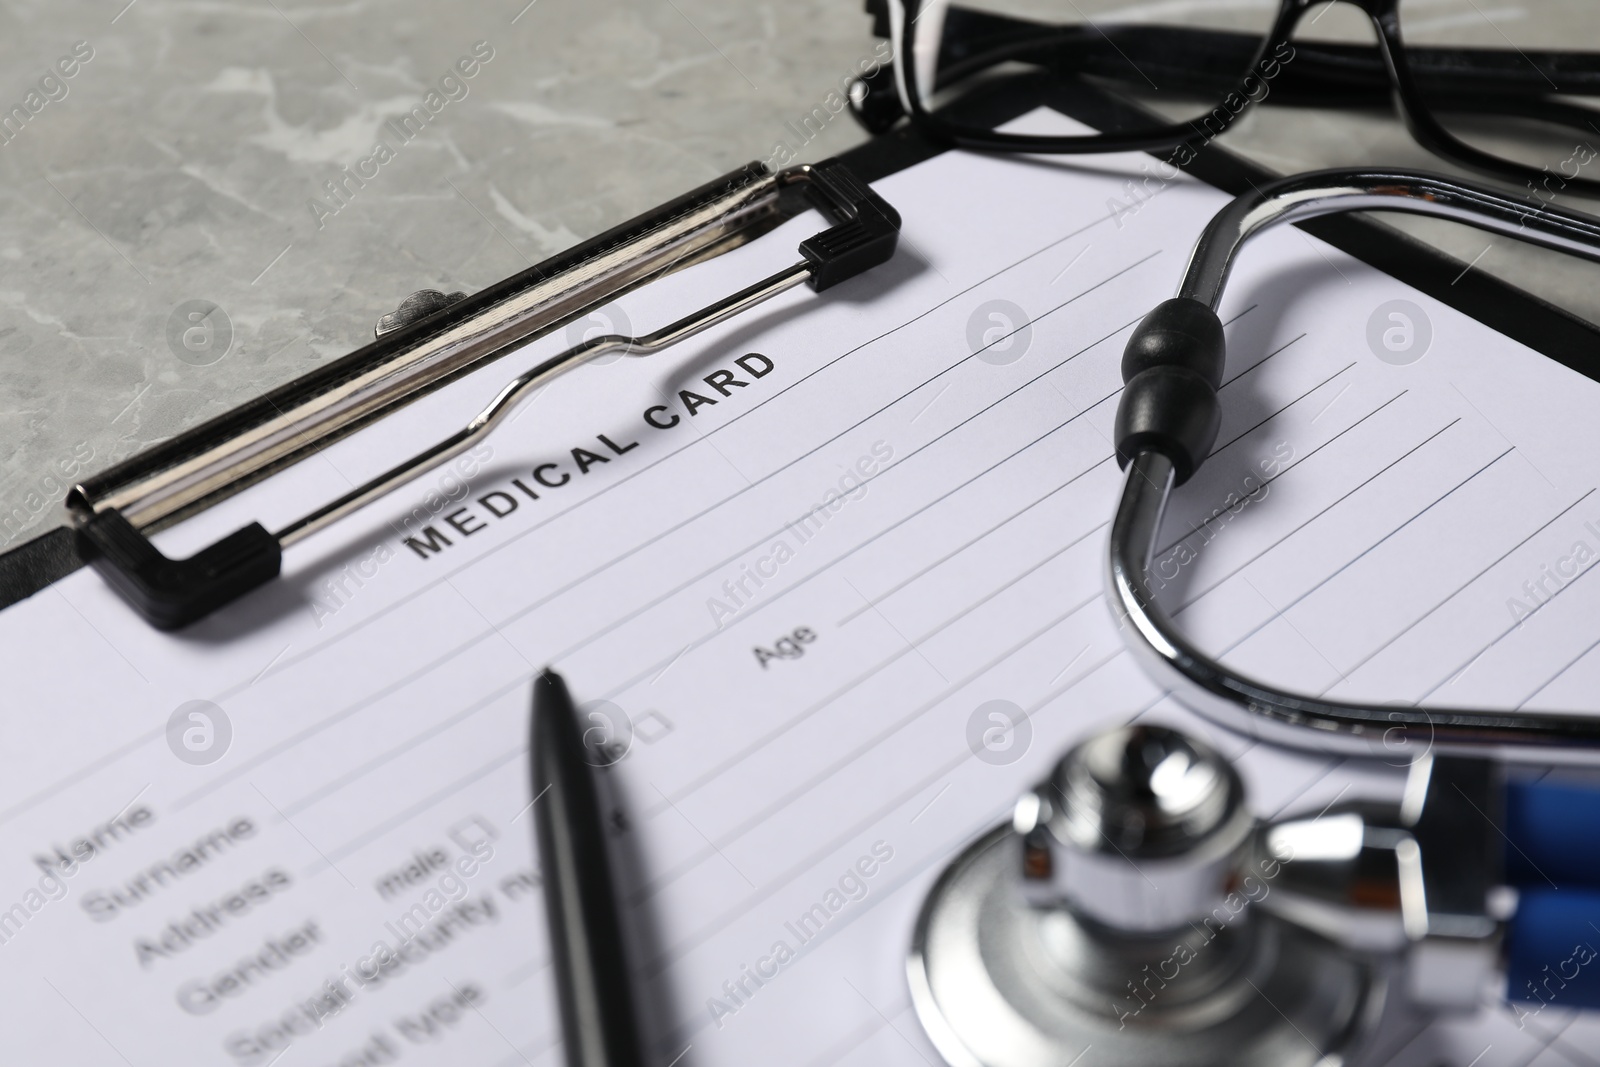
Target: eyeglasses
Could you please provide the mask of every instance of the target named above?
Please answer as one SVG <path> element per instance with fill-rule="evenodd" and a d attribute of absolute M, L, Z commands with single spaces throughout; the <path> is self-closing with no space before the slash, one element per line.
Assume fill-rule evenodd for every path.
<path fill-rule="evenodd" d="M 1476 0 L 1069 0 L 1031 5 L 1068 18 L 1041 22 L 1017 0 L 982 9 L 950 6 L 948 0 L 872 0 L 877 32 L 895 41 L 896 62 L 852 93 L 852 108 L 868 129 L 881 130 L 905 116 L 927 133 L 960 147 L 991 151 L 1062 154 L 1173 149 L 1181 158 L 1223 132 L 1251 107 L 1263 102 L 1354 108 L 1396 107 L 1414 138 L 1427 149 L 1467 169 L 1528 185 L 1543 197 L 1566 191 L 1600 196 L 1600 112 L 1574 98 L 1600 95 L 1600 52 L 1560 49 L 1560 44 L 1593 37 L 1600 14 L 1483 6 Z M 1024 63 L 1062 75 L 1110 83 L 1145 98 L 1162 112 L 1146 127 L 1084 135 L 1038 136 L 999 132 L 956 122 L 932 107 L 937 90 L 1010 61 Z"/>

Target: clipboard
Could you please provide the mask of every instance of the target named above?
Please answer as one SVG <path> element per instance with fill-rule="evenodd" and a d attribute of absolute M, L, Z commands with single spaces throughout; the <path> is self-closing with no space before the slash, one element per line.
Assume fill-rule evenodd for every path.
<path fill-rule="evenodd" d="M 67 495 L 73 521 L 0 554 L 0 610 L 92 563 L 144 617 L 161 630 L 183 626 L 276 577 L 283 548 L 359 508 L 477 440 L 532 387 L 598 353 L 579 345 L 521 375 L 469 427 L 442 443 L 417 442 L 423 451 L 333 502 L 308 504 L 307 516 L 274 534 L 253 523 L 185 561 L 167 560 L 146 536 L 207 508 L 468 372 L 659 276 L 734 248 L 812 206 L 833 225 L 801 245 L 802 262 L 642 338 L 597 338 L 596 343 L 671 343 L 800 283 L 827 289 L 893 256 L 899 215 L 870 189 L 870 183 L 948 150 L 915 129 L 903 128 L 878 137 L 832 160 L 773 173 L 753 163 L 468 297 L 420 292 L 379 323 L 375 342 L 83 481 Z M 1487 274 L 1463 271 L 1461 262 L 1376 220 L 1341 215 L 1298 224 L 1307 232 L 1586 377 L 1600 381 L 1600 328 Z M 1101 88 L 1031 72 L 979 86 L 948 106 L 953 117 L 993 127 L 1043 106 L 1101 130 L 1118 130 L 1147 120 L 1141 108 Z M 1275 176 L 1212 143 L 1182 169 L 1224 192 L 1235 195 Z"/>

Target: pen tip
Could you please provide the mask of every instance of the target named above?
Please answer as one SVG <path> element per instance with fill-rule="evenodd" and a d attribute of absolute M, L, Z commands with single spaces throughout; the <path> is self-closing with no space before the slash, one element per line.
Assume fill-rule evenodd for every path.
<path fill-rule="evenodd" d="M 533 704 L 536 711 L 543 708 L 570 714 L 570 699 L 564 678 L 547 666 L 535 677 L 532 689 Z"/>

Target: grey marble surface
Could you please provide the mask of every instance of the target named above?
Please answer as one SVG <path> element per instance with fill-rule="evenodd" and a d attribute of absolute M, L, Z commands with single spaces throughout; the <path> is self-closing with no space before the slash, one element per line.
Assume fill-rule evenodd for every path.
<path fill-rule="evenodd" d="M 59 523 L 67 484 L 365 343 L 377 318 L 418 287 L 474 290 L 785 143 L 802 159 L 823 158 L 862 139 L 846 115 L 801 146 L 787 124 L 810 112 L 875 50 L 859 0 L 730 3 L 707 0 L 526 0 L 457 3 L 381 0 L 9 0 L 0 7 L 0 103 L 38 110 L 0 149 L 0 488 L 0 548 Z M 1438 167 L 1393 122 L 1272 110 L 1252 117 L 1226 141 L 1279 171 L 1373 160 Z M 1507 246 L 1486 252 L 1477 264 L 1600 321 L 1600 271 Z M 1465 261 L 1479 255 L 1484 239 L 1431 226 L 1423 231 Z M 429 119 L 403 135 L 388 125 L 422 105 Z M 1543 5 L 1578 14 L 1589 0 Z"/>

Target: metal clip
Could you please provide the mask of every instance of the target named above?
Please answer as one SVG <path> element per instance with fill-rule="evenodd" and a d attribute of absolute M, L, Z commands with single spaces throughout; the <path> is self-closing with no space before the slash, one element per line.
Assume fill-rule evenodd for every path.
<path fill-rule="evenodd" d="M 901 217 L 837 161 L 770 172 L 759 162 L 471 297 L 423 289 L 378 322 L 375 342 L 317 372 L 74 487 L 66 500 L 78 533 L 79 550 L 135 608 L 159 629 L 174 629 L 194 621 L 279 574 L 283 550 L 469 447 L 493 429 L 537 386 L 602 353 L 653 354 L 803 282 L 820 292 L 893 257 Z M 272 534 L 255 522 L 186 560 L 169 560 L 149 542 L 147 534 L 203 509 L 452 379 L 670 270 L 732 247 L 807 207 L 816 208 L 832 225 L 799 245 L 801 262 L 639 338 L 605 335 L 567 349 L 512 380 L 467 427 Z"/>

